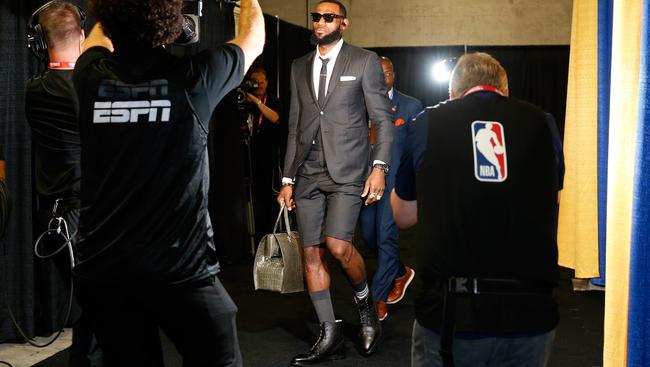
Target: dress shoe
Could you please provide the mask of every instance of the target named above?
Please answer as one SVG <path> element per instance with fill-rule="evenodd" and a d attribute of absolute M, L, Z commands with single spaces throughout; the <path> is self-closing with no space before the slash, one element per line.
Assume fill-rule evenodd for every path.
<path fill-rule="evenodd" d="M 410 284 L 414 277 L 415 271 L 411 268 L 405 265 L 405 274 L 402 276 L 395 279 L 393 287 L 387 298 L 386 304 L 394 304 L 400 301 L 404 297 L 406 290 Z"/>
<path fill-rule="evenodd" d="M 382 321 L 388 317 L 388 307 L 386 303 L 382 301 L 377 301 L 376 307 L 377 311 L 377 315 L 379 320 Z"/>
<path fill-rule="evenodd" d="M 322 322 L 320 326 L 320 332 L 317 340 L 308 353 L 295 356 L 291 361 L 290 366 L 308 366 L 331 360 L 336 360 L 345 358 L 344 353 L 344 341 L 342 327 L 342 323 L 340 320 L 335 322 Z"/>
<path fill-rule="evenodd" d="M 360 300 L 355 298 L 360 318 L 360 326 L 358 347 L 361 354 L 366 357 L 371 355 L 375 350 L 381 336 L 381 325 L 379 321 L 376 308 L 375 303 L 370 295 Z"/>

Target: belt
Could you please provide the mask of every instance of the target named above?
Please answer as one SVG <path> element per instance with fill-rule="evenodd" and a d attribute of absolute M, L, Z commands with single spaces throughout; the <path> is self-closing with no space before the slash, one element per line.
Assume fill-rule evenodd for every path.
<path fill-rule="evenodd" d="M 49 196 L 39 195 L 38 198 L 38 204 L 39 210 L 52 210 L 52 213 L 58 216 L 69 211 L 80 208 L 81 204 L 80 197 L 79 199 L 78 194 L 74 193 L 67 192 L 56 195 L 47 195 Z"/>
<path fill-rule="evenodd" d="M 479 295 L 483 294 L 504 295 L 551 295 L 553 288 L 551 285 L 542 283 L 522 280 L 511 279 L 478 278 L 468 277 L 450 277 L 445 284 L 448 292 L 454 294 L 464 294 Z"/>
<path fill-rule="evenodd" d="M 443 363 L 443 367 L 454 367 L 453 352 L 452 354 L 456 314 L 456 296 L 460 294 L 479 295 L 527 295 L 544 296 L 552 294 L 552 285 L 524 280 L 510 279 L 478 278 L 468 277 L 449 277 L 446 281 L 442 280 L 441 284 L 443 287 L 443 297 L 442 316 L 440 333 L 441 337 L 440 354 Z"/>

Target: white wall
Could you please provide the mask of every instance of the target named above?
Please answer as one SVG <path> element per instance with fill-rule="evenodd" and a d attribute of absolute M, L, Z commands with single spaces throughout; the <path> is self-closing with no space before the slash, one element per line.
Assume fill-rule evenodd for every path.
<path fill-rule="evenodd" d="M 351 23 L 346 40 L 353 44 L 364 47 L 457 45 L 561 45 L 570 43 L 572 0 L 342 0 L 348 10 L 348 17 Z M 294 24 L 311 27 L 311 23 L 307 23 L 307 13 L 313 10 L 318 0 L 259 0 L 264 12 Z"/>

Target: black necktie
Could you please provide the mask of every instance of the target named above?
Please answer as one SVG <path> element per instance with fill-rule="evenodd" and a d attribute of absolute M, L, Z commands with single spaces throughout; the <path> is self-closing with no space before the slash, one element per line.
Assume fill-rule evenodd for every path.
<path fill-rule="evenodd" d="M 319 58 L 322 62 L 322 64 L 320 72 L 319 82 L 318 95 L 317 97 L 319 106 L 323 108 L 323 105 L 325 97 L 325 90 L 327 78 L 327 63 L 328 63 L 330 59 L 328 58 L 323 58 L 319 57 Z"/>

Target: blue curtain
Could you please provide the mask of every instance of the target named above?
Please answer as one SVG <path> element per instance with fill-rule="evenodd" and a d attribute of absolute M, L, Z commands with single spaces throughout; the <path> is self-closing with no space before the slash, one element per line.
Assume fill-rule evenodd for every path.
<path fill-rule="evenodd" d="M 628 338 L 628 366 L 648 366 L 650 362 L 650 341 L 648 340 L 650 328 L 650 266 L 650 252 L 648 247 L 650 243 L 650 186 L 648 182 L 650 178 L 650 152 L 648 148 L 650 143 L 650 90 L 648 86 L 650 75 L 650 63 L 648 46 L 650 39 L 650 28 L 648 22 L 650 14 L 650 5 L 648 0 L 643 0 L 642 35 L 640 51 L 639 100 L 639 118 L 637 130 L 637 134 L 632 211 L 632 216 L 630 266 L 630 280 Z"/>
<path fill-rule="evenodd" d="M 600 277 L 591 280 L 594 284 L 605 286 L 606 243 L 607 203 L 608 146 L 609 128 L 611 70 L 613 14 L 613 0 L 599 0 L 598 5 L 598 153 L 598 219 L 599 267 Z"/>

